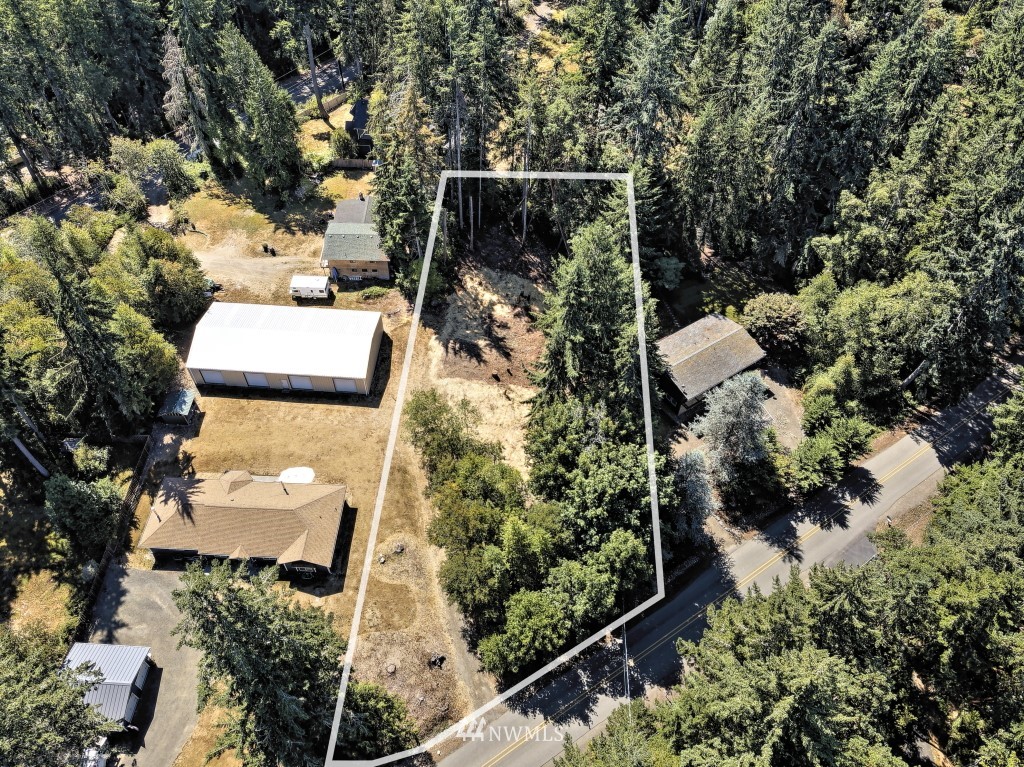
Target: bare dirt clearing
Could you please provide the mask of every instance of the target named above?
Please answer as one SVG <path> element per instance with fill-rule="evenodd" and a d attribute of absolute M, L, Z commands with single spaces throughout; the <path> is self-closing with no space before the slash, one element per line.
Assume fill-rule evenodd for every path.
<path fill-rule="evenodd" d="M 436 578 L 444 553 L 426 542 L 426 530 L 435 512 L 426 494 L 426 481 L 416 454 L 402 433 L 396 451 L 382 513 L 378 544 L 375 549 L 355 664 L 359 677 L 376 682 L 405 699 L 423 737 L 443 728 L 496 695 L 494 678 L 483 672 L 462 636 L 460 616 L 447 605 Z M 479 415 L 478 435 L 499 442 L 508 461 L 525 474 L 524 429 L 531 395 L 535 392 L 525 373 L 535 367 L 543 348 L 543 336 L 533 323 L 544 305 L 544 292 L 533 281 L 478 262 L 461 273 L 458 284 L 448 299 L 424 314 L 411 368 L 410 392 L 434 386 L 452 400 L 468 399 Z M 427 663 L 434 654 L 447 657 L 441 669 Z"/>
<path fill-rule="evenodd" d="M 445 617 L 446 611 L 437 577 L 439 551 L 426 542 L 426 530 L 433 512 L 426 495 L 426 484 L 415 450 L 400 436 L 393 457 L 372 564 L 353 670 L 360 680 L 376 682 L 405 700 L 423 738 L 442 729 L 468 712 L 466 686 L 450 663 L 436 669 L 426 663 L 435 653 L 450 658 L 459 650 L 460 639 L 449 632 Z M 427 370 L 415 362 L 427 356 L 428 334 L 419 332 L 410 377 L 410 391 L 422 386 Z M 386 428 L 380 438 L 387 440 Z"/>
<path fill-rule="evenodd" d="M 533 324 L 544 308 L 544 295 L 541 289 L 526 279 L 485 266 L 465 270 L 460 276 L 460 282 L 440 314 L 425 314 L 424 323 L 435 330 L 431 363 L 436 366 L 438 377 L 454 377 L 492 382 L 526 384 L 526 374 L 539 359 L 544 345 L 543 335 Z"/>
<path fill-rule="evenodd" d="M 507 460 L 525 475 L 524 428 L 529 409 L 528 402 L 536 390 L 527 377 L 539 361 L 544 345 L 543 333 L 535 327 L 535 320 L 544 309 L 544 294 L 541 288 L 524 278 L 485 266 L 467 270 L 440 314 L 427 317 L 429 340 L 429 380 L 455 401 L 467 399 L 479 413 L 478 431 L 482 438 L 501 442 Z"/>
<path fill-rule="evenodd" d="M 181 207 L 194 229 L 180 234 L 178 239 L 192 249 L 210 278 L 224 286 L 220 299 L 280 303 L 289 301 L 287 286 L 293 274 L 320 274 L 319 257 L 329 213 L 338 199 L 347 199 L 368 191 L 372 174 L 362 171 L 346 171 L 329 176 L 302 201 L 290 201 L 278 211 L 280 204 L 269 198 L 249 196 L 244 189 L 229 189 L 211 181 Z M 273 256 L 263 250 L 264 243 L 278 254 Z"/>

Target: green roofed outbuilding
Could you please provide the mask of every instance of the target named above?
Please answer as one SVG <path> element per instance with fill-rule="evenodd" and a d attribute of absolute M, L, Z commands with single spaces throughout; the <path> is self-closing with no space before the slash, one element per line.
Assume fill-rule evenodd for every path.
<path fill-rule="evenodd" d="M 329 270 L 333 280 L 390 280 L 389 260 L 381 246 L 381 239 L 372 220 L 373 196 L 362 196 L 358 199 L 338 201 L 333 220 L 327 226 L 320 261 L 321 267 Z"/>
<path fill-rule="evenodd" d="M 158 416 L 161 421 L 172 424 L 192 424 L 201 414 L 197 401 L 197 393 L 194 389 L 184 388 L 179 388 L 168 394 L 161 407 Z"/>

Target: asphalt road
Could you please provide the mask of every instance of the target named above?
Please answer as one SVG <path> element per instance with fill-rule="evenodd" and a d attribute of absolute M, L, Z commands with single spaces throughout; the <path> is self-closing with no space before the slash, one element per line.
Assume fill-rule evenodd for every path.
<path fill-rule="evenodd" d="M 794 564 L 803 572 L 816 564 L 833 565 L 841 561 L 861 565 L 876 554 L 866 536 L 909 493 L 932 488 L 958 459 L 982 445 L 992 425 L 985 411 L 989 404 L 1006 396 L 1010 379 L 993 375 L 957 406 L 948 409 L 898 442 L 864 462 L 838 490 L 822 494 L 805 509 L 774 521 L 760 536 L 737 545 L 683 589 L 636 622 L 626 633 L 629 656 L 629 696 L 633 698 L 677 682 L 679 659 L 674 646 L 678 638 L 697 639 L 703 631 L 707 607 L 755 586 L 769 591 L 775 578 L 787 579 Z M 480 737 L 464 741 L 454 752 L 439 760 L 440 767 L 542 767 L 561 753 L 566 733 L 576 742 L 586 741 L 627 697 L 621 644 L 577 662 L 533 695 L 510 703 L 503 712 L 485 716 L 487 727 L 470 729 Z"/>

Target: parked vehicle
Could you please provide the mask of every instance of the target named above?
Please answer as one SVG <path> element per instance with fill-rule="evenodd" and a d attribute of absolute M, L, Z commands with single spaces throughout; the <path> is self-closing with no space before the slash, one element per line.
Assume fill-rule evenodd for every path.
<path fill-rule="evenodd" d="M 330 289 L 328 276 L 317 276 L 293 275 L 290 286 L 290 294 L 293 299 L 302 298 L 325 299 L 330 296 Z"/>

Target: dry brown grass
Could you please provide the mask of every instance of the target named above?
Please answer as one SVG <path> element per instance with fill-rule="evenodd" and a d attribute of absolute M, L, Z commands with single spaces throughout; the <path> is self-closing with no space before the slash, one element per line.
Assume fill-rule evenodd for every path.
<path fill-rule="evenodd" d="M 494 679 L 482 672 L 462 678 L 458 668 L 477 669 L 479 663 L 470 656 L 461 665 L 450 659 L 442 669 L 431 668 L 427 663 L 434 652 L 449 658 L 469 654 L 438 585 L 437 574 L 444 553 L 426 542 L 426 530 L 435 512 L 425 493 L 426 482 L 414 450 L 402 437 L 394 457 L 367 594 L 355 664 L 360 678 L 378 683 L 404 699 L 423 736 L 434 733 L 468 713 L 470 697 L 480 697 L 481 687 L 494 695 Z M 468 399 L 479 412 L 478 431 L 482 437 L 500 442 L 510 463 L 525 471 L 524 426 L 532 390 L 524 371 L 535 366 L 544 342 L 529 318 L 541 309 L 544 295 L 534 283 L 500 270 L 482 266 L 465 271 L 460 285 L 440 314 L 427 318 L 414 351 L 410 382 L 411 391 L 434 386 L 453 400 Z M 531 312 L 515 305 L 520 293 L 531 295 Z M 471 344 L 474 356 L 463 353 Z M 405 549 L 400 555 L 395 550 L 399 544 Z"/>
<path fill-rule="evenodd" d="M 60 558 L 60 547 L 48 524 L 44 510 L 40 507 L 18 502 L 8 502 L 0 492 L 0 620 L 6 619 L 13 628 L 18 629 L 37 622 L 51 632 L 64 635 L 74 624 L 75 619 L 71 612 L 72 587 L 61 583 L 52 567 L 56 557 Z"/>
<path fill-rule="evenodd" d="M 223 709 L 209 704 L 200 713 L 196 727 L 173 763 L 173 767 L 240 767 L 241 763 L 232 749 L 209 761 L 206 760 L 207 755 L 213 750 L 221 731 L 219 724 L 227 712 Z"/>
<path fill-rule="evenodd" d="M 281 210 L 276 210 L 276 201 L 253 194 L 242 186 L 229 187 L 210 181 L 181 207 L 198 231 L 186 231 L 177 238 L 192 249 L 209 276 L 224 286 L 218 299 L 245 302 L 289 302 L 287 286 L 292 274 L 322 274 L 319 259 L 327 217 L 338 199 L 347 199 L 369 191 L 372 174 L 365 171 L 344 171 L 330 176 L 302 202 L 291 201 Z M 272 257 L 262 249 L 264 244 L 274 248 L 278 255 Z"/>
<path fill-rule="evenodd" d="M 409 325 L 408 313 L 396 310 L 396 316 L 386 321 L 385 330 L 391 340 L 391 354 L 380 358 L 374 387 L 378 392 L 387 380 L 383 396 L 349 399 L 333 396 L 303 396 L 272 392 L 244 393 L 207 391 L 200 404 L 206 414 L 198 434 L 182 443 L 182 458 L 197 472 L 218 472 L 233 469 L 245 469 L 259 475 L 275 475 L 292 466 L 312 466 L 318 482 L 346 484 L 349 502 L 355 513 L 355 529 L 345 575 L 316 586 L 320 594 L 313 589 L 292 590 L 301 600 L 321 606 L 335 615 L 337 629 L 346 637 L 350 626 L 375 496 L 377 491 Z M 408 496 L 400 502 L 413 503 L 416 499 Z"/>
<path fill-rule="evenodd" d="M 314 117 L 301 124 L 298 141 L 300 148 L 303 152 L 322 152 L 328 150 L 331 130 L 319 117 Z M 351 118 L 351 104 L 342 104 L 327 114 L 335 128 L 343 127 L 345 122 Z"/>
<path fill-rule="evenodd" d="M 437 578 L 438 551 L 426 542 L 426 529 L 433 511 L 425 496 L 425 481 L 412 448 L 401 439 L 393 459 L 370 576 L 354 667 L 360 680 L 378 683 L 404 700 L 422 736 L 429 736 L 461 718 L 468 711 L 466 688 L 451 662 L 442 669 L 431 668 L 427 662 L 434 653 L 451 657 L 457 652 L 445 615 L 444 605 Z M 405 550 L 396 554 L 397 543 Z M 388 670 L 393 663 L 394 673 Z"/>
<path fill-rule="evenodd" d="M 11 606 L 10 627 L 17 632 L 31 625 L 40 626 L 49 633 L 60 636 L 65 636 L 73 629 L 78 621 L 69 608 L 73 594 L 71 586 L 57 581 L 52 572 L 45 570 L 21 576 L 15 586 L 17 596 Z"/>
<path fill-rule="evenodd" d="M 923 545 L 928 526 L 934 515 L 934 508 L 931 499 L 926 499 L 908 508 L 896 512 L 892 517 L 892 526 L 903 531 L 914 545 Z M 876 527 L 877 532 L 883 531 L 889 526 L 886 519 L 881 519 Z"/>

